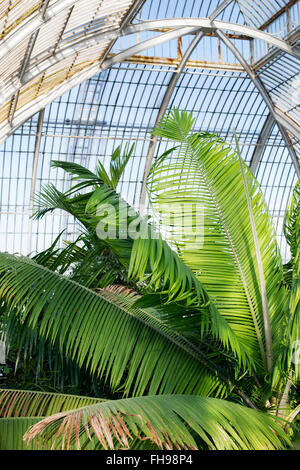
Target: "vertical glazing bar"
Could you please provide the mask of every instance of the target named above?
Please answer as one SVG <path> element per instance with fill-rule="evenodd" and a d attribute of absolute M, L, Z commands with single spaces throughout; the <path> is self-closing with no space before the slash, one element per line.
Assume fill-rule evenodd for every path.
<path fill-rule="evenodd" d="M 40 148 L 42 131 L 43 123 L 44 119 L 45 109 L 42 109 L 39 113 L 37 128 L 37 132 L 34 152 L 33 167 L 31 187 L 29 205 L 29 215 L 28 238 L 28 253 L 32 252 L 32 220 L 34 201 L 34 197 L 36 184 L 38 160 Z"/>

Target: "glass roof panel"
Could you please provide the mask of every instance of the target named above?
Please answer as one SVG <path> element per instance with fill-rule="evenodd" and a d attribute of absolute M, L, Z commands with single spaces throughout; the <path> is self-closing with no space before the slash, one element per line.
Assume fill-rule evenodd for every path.
<path fill-rule="evenodd" d="M 51 159 L 71 160 L 94 169 L 98 158 L 107 166 L 113 149 L 120 144 L 135 142 L 134 154 L 119 185 L 122 196 L 138 209 L 152 129 L 161 110 L 167 93 L 172 88 L 167 106 L 192 111 L 196 117 L 196 128 L 219 133 L 229 144 L 234 144 L 233 129 L 238 133 L 243 159 L 252 166 L 261 184 L 272 213 L 279 241 L 286 258 L 288 253 L 282 234 L 282 225 L 285 208 L 296 178 L 296 162 L 299 155 L 299 62 L 296 45 L 299 41 L 299 1 L 267 0 L 262 3 L 255 0 L 209 1 L 183 0 L 170 1 L 148 0 L 142 2 L 127 0 L 121 1 L 119 12 L 113 2 L 86 1 L 55 0 L 48 2 L 8 2 L 2 2 L 2 35 L 0 39 L 0 54 L 5 52 L 6 65 L 1 72 L 2 87 L 0 96 L 2 100 L 0 132 L 3 138 L 11 134 L 0 147 L 0 249 L 25 254 L 46 248 L 65 227 L 65 239 L 74 239 L 78 230 L 71 217 L 58 212 L 38 222 L 28 222 L 31 213 L 30 194 L 39 191 L 43 184 L 51 182 L 63 191 L 71 184 L 62 171 L 49 168 Z M 166 18 L 206 18 L 224 4 L 224 9 L 218 13 L 217 19 L 272 33 L 271 38 L 284 38 L 284 46 L 294 48 L 288 53 L 262 40 L 247 36 L 247 28 L 240 34 L 227 29 L 223 31 L 234 48 L 229 49 L 214 30 L 208 29 L 190 55 L 173 88 L 172 82 L 187 50 L 199 31 L 176 37 L 158 44 L 155 39 L 169 31 L 167 20 L 165 30 L 149 28 L 139 33 L 126 34 L 120 29 L 126 27 L 126 17 L 135 26 L 144 21 Z M 1 48 L 1 40 L 7 42 L 24 19 L 30 23 L 43 6 L 49 9 L 59 6 L 61 10 L 50 20 L 45 21 L 39 29 L 22 38 L 10 53 Z M 108 63 L 117 54 L 133 46 L 139 51 L 99 72 L 99 64 Z M 45 108 L 40 137 L 40 145 L 34 179 L 35 149 L 39 135 L 38 110 Z M 154 158 L 165 150 L 170 143 L 158 141 L 154 153 Z M 152 42 L 144 49 L 138 45 L 152 38 Z M 249 74 L 239 55 L 251 70 Z M 51 44 L 46 40 L 51 32 Z M 258 76 L 262 87 L 256 85 Z"/>

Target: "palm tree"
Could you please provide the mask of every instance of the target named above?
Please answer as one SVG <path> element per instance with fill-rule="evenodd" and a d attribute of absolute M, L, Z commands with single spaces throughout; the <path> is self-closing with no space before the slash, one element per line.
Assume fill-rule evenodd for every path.
<path fill-rule="evenodd" d="M 152 133 L 178 143 L 155 161 L 148 178 L 148 192 L 155 219 L 164 234 L 165 240 L 149 220 L 141 217 L 117 194 L 116 187 L 126 159 L 119 151 L 118 163 L 109 176 L 99 163 L 95 174 L 75 163 L 53 161 L 52 165 L 70 173 L 76 183 L 67 193 L 61 193 L 52 185 L 45 187 L 38 200 L 37 218 L 59 208 L 75 216 L 82 226 L 82 234 L 76 242 L 61 250 L 54 245 L 33 259 L 0 253 L 0 293 L 3 311 L 3 327 L 8 345 L 17 336 L 19 350 L 29 357 L 38 344 L 40 360 L 49 349 L 73 364 L 83 373 L 106 383 L 119 396 L 112 400 L 28 391 L 2 390 L 0 396 L 0 440 L 5 428 L 8 441 L 1 445 L 20 447 L 23 433 L 28 444 L 56 448 L 145 448 L 280 449 L 290 445 L 289 434 L 296 433 L 298 364 L 295 358 L 295 346 L 299 332 L 299 181 L 294 191 L 285 220 L 285 234 L 291 248 L 291 261 L 285 266 L 282 262 L 271 218 L 258 183 L 237 150 L 233 151 L 218 136 L 205 133 L 191 133 L 194 122 L 192 115 L 173 109 Z M 124 213 L 127 226 L 134 226 L 144 236 L 124 238 Z M 99 225 L 111 229 L 114 236 L 99 238 Z M 115 220 L 103 215 L 105 207 L 113 208 Z M 195 219 L 205 222 L 196 228 Z"/>

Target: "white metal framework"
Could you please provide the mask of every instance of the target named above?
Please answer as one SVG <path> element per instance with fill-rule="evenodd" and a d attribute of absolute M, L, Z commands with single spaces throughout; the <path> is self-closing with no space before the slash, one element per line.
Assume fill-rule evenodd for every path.
<path fill-rule="evenodd" d="M 176 105 L 182 108 L 199 112 L 199 124 L 230 139 L 234 125 L 240 130 L 243 155 L 259 178 L 266 193 L 272 188 L 273 216 L 280 232 L 287 195 L 300 172 L 299 167 L 300 114 L 299 110 L 300 66 L 300 0 L 179 0 L 50 0 L 3 0 L 0 4 L 0 142 L 12 142 L 20 135 L 19 149 L 27 134 L 34 137 L 36 143 L 30 144 L 31 164 L 31 183 L 22 208 L 29 216 L 33 211 L 32 196 L 42 182 L 48 182 L 41 174 L 40 163 L 44 157 L 48 140 L 61 136 L 60 150 L 68 143 L 68 149 L 74 147 L 77 155 L 71 157 L 68 150 L 62 152 L 62 157 L 82 159 L 84 152 L 91 152 L 92 142 L 132 140 L 143 143 L 140 152 L 137 177 L 130 176 L 123 189 L 132 194 L 134 203 L 147 211 L 145 184 L 148 172 L 157 151 L 164 148 L 162 144 L 148 132 L 163 115 L 169 106 Z M 5 143 L 0 158 L 0 197 L 6 184 L 5 174 L 10 144 Z M 93 89 L 93 98 L 82 97 L 82 103 L 73 103 L 69 97 L 62 107 L 63 96 L 70 96 L 75 86 L 82 92 Z M 25 252 L 35 248 L 33 223 L 28 221 L 26 247 Z M 72 106 L 73 112 L 72 125 L 66 128 L 66 120 L 59 121 L 61 113 L 68 114 Z M 19 214 L 19 209 L 13 210 L 10 204 L 2 203 L 1 214 Z M 276 167 L 279 160 L 277 171 L 283 173 L 279 184 L 269 165 Z M 116 107 L 122 117 L 126 110 L 128 117 L 121 135 L 123 117 L 116 118 Z M 153 87 L 146 105 L 142 105 L 143 90 L 148 92 Z M 98 115 L 103 112 L 109 119 L 91 119 L 91 114 Z M 109 87 L 120 91 L 110 94 L 105 105 L 106 91 Z M 50 104 L 55 102 L 58 109 L 55 119 Z M 123 78 L 123 93 L 119 85 L 119 76 Z M 89 115 L 85 120 L 81 117 L 89 107 Z M 133 98 L 141 96 L 139 107 Z M 208 99 L 213 88 L 216 98 Z M 277 153 L 269 154 L 272 144 Z M 286 193 L 281 189 L 284 177 Z M 88 144 L 80 146 L 81 138 Z M 148 78 L 144 84 L 143 76 L 147 73 Z M 140 77 L 134 81 L 129 75 Z"/>

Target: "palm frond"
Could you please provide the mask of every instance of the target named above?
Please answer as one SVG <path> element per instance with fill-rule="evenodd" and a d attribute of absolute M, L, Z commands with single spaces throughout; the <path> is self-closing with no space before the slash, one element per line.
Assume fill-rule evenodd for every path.
<path fill-rule="evenodd" d="M 14 256 L 0 253 L 0 297 L 5 301 L 13 316 L 17 315 L 27 327 L 37 331 L 38 336 L 60 347 L 61 351 L 81 366 L 100 377 L 109 378 L 110 386 L 115 389 L 122 386 L 125 394 L 133 391 L 137 395 L 141 395 L 147 390 L 151 393 L 196 393 L 206 395 L 214 394 L 222 397 L 229 385 L 218 377 L 218 371 L 213 362 L 182 336 L 160 321 L 158 317 L 145 310 L 124 305 L 124 301 L 104 292 L 100 294 L 90 290 L 69 279 L 38 265 L 28 258 Z"/>
<path fill-rule="evenodd" d="M 49 416 L 58 413 L 102 402 L 104 399 L 66 394 L 23 390 L 0 389 L 0 418 L 34 417 Z"/>
<path fill-rule="evenodd" d="M 290 247 L 292 258 L 295 262 L 298 269 L 298 274 L 299 276 L 300 254 L 300 195 L 300 177 L 295 186 L 286 211 L 284 222 L 284 233 L 287 241 Z"/>
<path fill-rule="evenodd" d="M 231 349 L 240 362 L 251 367 L 252 363 L 251 358 L 246 349 L 240 343 L 233 329 L 219 313 L 203 286 L 188 266 L 179 258 L 177 254 L 146 219 L 142 218 L 116 193 L 103 187 L 96 190 L 91 197 L 86 206 L 86 212 L 92 215 L 90 220 L 97 221 L 95 215 L 101 206 L 107 204 L 115 208 L 116 224 L 113 228 L 116 238 L 112 239 L 109 238 L 103 241 L 114 251 L 121 261 L 128 269 L 128 278 L 143 282 L 144 290 L 152 292 L 159 292 L 165 296 L 168 302 L 182 302 L 188 306 L 195 306 L 198 310 L 198 315 L 194 317 L 194 327 L 204 333 L 210 331 L 222 344 L 227 349 Z M 140 226 L 137 236 L 132 239 L 129 235 L 125 238 L 122 233 L 123 210 L 127 214 L 126 227 L 133 225 L 138 228 Z M 179 316 L 181 309 L 177 309 Z"/>
<path fill-rule="evenodd" d="M 147 283 L 147 290 L 161 294 L 167 303 L 181 303 L 185 306 L 195 308 L 193 315 L 193 326 L 191 333 L 196 329 L 203 334 L 210 332 L 221 343 L 223 347 L 232 351 L 241 364 L 250 368 L 254 365 L 247 348 L 241 343 L 234 329 L 219 312 L 205 288 L 192 271 L 178 256 L 176 252 L 172 250 L 166 241 L 160 235 L 156 238 L 140 239 L 134 240 L 130 261 L 129 270 L 129 278 L 136 279 Z M 168 316 L 165 316 L 165 321 L 168 322 Z M 179 318 L 180 313 L 180 309 L 177 309 Z"/>
<path fill-rule="evenodd" d="M 35 424 L 41 421 L 42 418 L 58 413 L 102 402 L 104 399 L 72 395 L 20 390 L 0 389 L 0 450 L 34 450 L 49 449 L 50 445 L 41 447 L 38 442 L 33 442 L 28 446 L 23 439 L 23 436 L 28 429 Z M 92 442 L 88 448 L 94 449 Z"/>
<path fill-rule="evenodd" d="M 52 443 L 52 448 L 67 448 L 76 442 L 79 449 L 83 434 L 97 437 L 100 449 L 130 448 L 135 439 L 144 440 L 149 440 L 159 448 L 168 450 L 177 449 L 192 449 L 203 448 L 223 450 L 254 449 L 280 449 L 289 445 L 289 440 L 282 429 L 271 416 L 247 408 L 227 401 L 196 396 L 182 395 L 159 395 L 108 401 L 72 411 L 64 412 L 51 416 L 36 424 L 25 434 L 24 439 L 29 443 L 38 436 L 46 444 Z M 68 441 L 65 437 L 68 432 Z"/>
<path fill-rule="evenodd" d="M 56 160 L 52 160 L 50 164 L 52 168 L 60 168 L 72 175 L 72 181 L 81 180 L 87 180 L 91 183 L 96 185 L 97 184 L 101 184 L 105 181 L 98 175 L 92 172 L 86 168 L 74 162 Z"/>
<path fill-rule="evenodd" d="M 254 246 L 256 262 L 257 267 L 260 290 L 263 320 L 264 324 L 264 331 L 266 354 L 267 371 L 271 372 L 273 364 L 272 338 L 270 324 L 270 317 L 266 287 L 262 259 L 260 251 L 256 227 L 247 183 L 245 175 L 244 166 L 240 151 L 236 133 L 234 130 L 236 145 L 236 149 L 239 159 L 241 172 L 247 203 Z"/>
<path fill-rule="evenodd" d="M 114 151 L 111 160 L 110 164 L 111 186 L 114 189 L 116 189 L 119 181 L 123 173 L 132 154 L 134 149 L 134 143 L 131 147 L 127 152 L 127 148 L 128 144 L 126 142 L 123 154 L 121 152 L 121 146 L 118 146 Z"/>
<path fill-rule="evenodd" d="M 51 166 L 55 168 L 60 168 L 72 175 L 72 181 L 83 180 L 88 183 L 96 186 L 104 184 L 115 190 L 121 177 L 134 150 L 134 143 L 127 152 L 127 142 L 123 153 L 121 153 L 121 146 L 118 146 L 113 152 L 110 163 L 110 176 L 106 171 L 104 166 L 100 160 L 98 161 L 95 173 L 92 172 L 86 168 L 78 164 L 73 162 L 54 160 L 51 161 Z"/>
<path fill-rule="evenodd" d="M 98 224 L 102 223 L 99 214 L 99 208 L 108 206 L 114 208 L 115 218 L 111 227 L 106 217 L 104 222 L 114 233 L 115 237 L 102 239 L 101 243 L 109 247 L 128 270 L 129 278 L 141 281 L 145 289 L 150 292 L 160 292 L 166 296 L 168 302 L 182 302 L 186 305 L 198 308 L 198 315 L 194 317 L 194 329 L 198 329 L 204 333 L 210 331 L 224 348 L 232 350 L 238 360 L 243 364 L 252 367 L 253 363 L 249 352 L 239 340 L 233 328 L 220 314 L 203 286 L 188 266 L 180 259 L 175 251 L 165 242 L 157 231 L 145 218 L 141 218 L 116 192 L 104 185 L 100 185 L 92 192 L 83 195 L 71 198 L 69 194 L 61 194 L 53 187 L 45 188 L 40 197 L 41 211 L 51 210 L 55 207 L 66 210 L 77 218 L 88 231 L 93 234 L 97 233 Z M 123 235 L 123 226 L 124 222 L 126 229 L 134 226 L 140 235 L 131 238 L 127 232 Z M 165 152 L 164 159 L 168 156 L 169 152 Z M 177 309 L 179 316 L 181 309 Z M 165 317 L 166 323 L 169 318 Z"/>
<path fill-rule="evenodd" d="M 219 137 L 205 133 L 188 134 L 190 118 L 176 110 L 172 110 L 160 123 L 153 133 L 160 136 L 170 138 L 181 143 L 176 151 L 161 160 L 157 159 L 149 175 L 148 184 L 149 197 L 166 231 L 169 241 L 176 245 L 180 257 L 205 287 L 210 297 L 238 338 L 240 346 L 245 348 L 255 361 L 257 367 L 261 367 L 266 361 L 263 313 L 257 265 L 255 261 L 255 249 L 238 155 L 229 148 Z M 286 291 L 282 288 L 283 274 L 281 259 L 276 240 L 273 223 L 258 183 L 246 165 L 244 169 L 255 222 L 264 272 L 274 348 L 277 355 L 282 335 L 277 328 L 278 321 L 283 321 L 286 316 Z M 195 228 L 195 220 L 200 220 L 200 227 Z M 185 218 L 183 221 L 183 206 Z"/>
<path fill-rule="evenodd" d="M 282 343 L 280 353 L 277 359 L 273 373 L 273 386 L 282 386 L 288 379 L 292 378 L 295 386 L 300 377 L 300 363 L 296 358 L 299 341 L 300 323 L 300 178 L 296 184 L 289 202 L 284 221 L 284 231 L 286 238 L 291 250 L 291 259 L 289 263 L 290 272 L 289 295 L 289 313 L 284 326 L 284 333 L 282 336 Z M 282 329 L 282 325 L 278 323 L 277 327 Z M 286 380 L 282 381 L 283 376 Z"/>
<path fill-rule="evenodd" d="M 23 439 L 23 436 L 29 428 L 35 424 L 39 423 L 43 417 L 21 417 L 17 418 L 0 418 L 0 451 L 14 450 L 18 451 L 31 450 L 41 450 L 41 447 L 38 442 L 33 442 L 28 445 Z M 49 449 L 51 445 L 43 447 L 43 450 Z"/>

